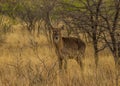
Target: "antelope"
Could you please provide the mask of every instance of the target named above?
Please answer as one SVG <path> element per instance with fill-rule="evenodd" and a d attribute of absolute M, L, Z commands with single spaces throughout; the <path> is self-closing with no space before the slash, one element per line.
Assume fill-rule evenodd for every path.
<path fill-rule="evenodd" d="M 53 28 L 52 31 L 52 36 L 53 42 L 57 56 L 58 56 L 59 68 L 61 70 L 63 66 L 64 68 L 66 71 L 67 67 L 67 61 L 68 59 L 72 59 L 76 60 L 79 65 L 80 65 L 81 69 L 83 69 L 83 65 L 82 58 L 84 58 L 84 55 L 86 46 L 85 44 L 81 39 L 73 37 L 62 37 L 62 35 L 61 30 L 65 28 L 63 27 L 61 28 Z M 63 65 L 63 61 L 64 61 L 64 65 Z"/>

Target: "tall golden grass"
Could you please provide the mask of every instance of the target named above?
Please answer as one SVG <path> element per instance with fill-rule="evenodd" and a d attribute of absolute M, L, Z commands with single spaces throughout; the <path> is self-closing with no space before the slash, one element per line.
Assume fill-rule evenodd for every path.
<path fill-rule="evenodd" d="M 93 56 L 93 50 L 92 45 L 87 45 L 86 54 L 85 52 L 84 67 L 85 67 L 83 73 L 81 73 L 81 70 L 79 66 L 76 61 L 72 60 L 68 60 L 68 73 L 60 73 L 58 69 L 58 66 L 57 57 L 52 48 L 52 51 L 49 47 L 49 43 L 47 41 L 46 37 L 43 35 L 36 36 L 32 36 L 28 33 L 26 29 L 21 29 L 21 27 L 19 26 L 14 26 L 13 29 L 12 33 L 8 33 L 6 36 L 5 43 L 0 44 L 0 86 L 115 86 L 115 67 L 113 58 L 108 49 L 100 53 L 99 59 L 98 68 L 96 69 Z"/>

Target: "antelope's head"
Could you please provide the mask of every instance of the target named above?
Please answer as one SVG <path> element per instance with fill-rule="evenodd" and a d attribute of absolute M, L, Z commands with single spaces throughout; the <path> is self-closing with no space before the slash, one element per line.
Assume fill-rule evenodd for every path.
<path fill-rule="evenodd" d="M 62 28 L 54 28 L 53 31 L 53 36 L 52 34 L 53 38 L 53 42 L 57 44 L 58 43 L 59 43 L 62 37 L 61 36 L 61 30 L 65 27 L 60 27 Z"/>

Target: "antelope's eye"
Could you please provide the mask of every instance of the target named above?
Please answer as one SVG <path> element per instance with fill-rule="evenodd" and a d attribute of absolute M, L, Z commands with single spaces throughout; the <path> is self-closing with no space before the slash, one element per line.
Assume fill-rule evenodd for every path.
<path fill-rule="evenodd" d="M 58 36 L 56 36 L 55 39 L 58 40 Z"/>

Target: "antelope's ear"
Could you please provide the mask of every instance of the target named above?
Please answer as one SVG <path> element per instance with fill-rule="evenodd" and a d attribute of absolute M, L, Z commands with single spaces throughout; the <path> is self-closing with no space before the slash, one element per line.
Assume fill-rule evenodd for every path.
<path fill-rule="evenodd" d="M 51 30 L 54 31 L 56 29 L 52 27 Z"/>
<path fill-rule="evenodd" d="M 64 24 L 61 28 L 61 30 L 64 30 L 65 28 Z"/>

